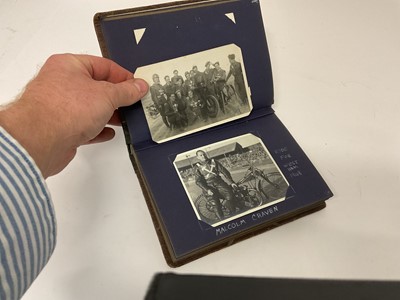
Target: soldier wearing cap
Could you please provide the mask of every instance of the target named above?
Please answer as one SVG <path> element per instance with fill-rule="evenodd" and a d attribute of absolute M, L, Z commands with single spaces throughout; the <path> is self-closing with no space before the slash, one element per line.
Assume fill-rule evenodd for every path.
<path fill-rule="evenodd" d="M 198 119 L 196 118 L 202 118 L 204 121 L 203 112 L 202 114 L 204 103 L 195 95 L 194 94 L 192 90 L 190 90 L 188 91 L 187 102 L 188 104 L 190 109 L 189 111 L 194 120 Z"/>
<path fill-rule="evenodd" d="M 177 81 L 180 79 L 182 82 L 183 84 L 184 80 L 183 77 L 180 75 L 179 74 L 178 70 L 174 70 L 173 73 L 174 74 L 172 78 L 171 79 L 171 80 L 173 84 L 177 84 Z"/>
<path fill-rule="evenodd" d="M 217 96 L 219 104 L 219 106 L 222 112 L 225 113 L 225 106 L 223 92 L 224 87 L 226 83 L 226 71 L 221 68 L 219 62 L 217 62 L 213 64 L 215 68 L 214 74 L 212 80 L 215 84 L 215 92 Z"/>
<path fill-rule="evenodd" d="M 184 82 L 182 91 L 184 96 L 188 96 L 189 89 L 190 90 L 192 90 L 192 85 L 193 85 L 191 76 L 189 71 L 186 71 L 185 74 L 185 78 L 186 78 Z"/>
<path fill-rule="evenodd" d="M 151 98 L 157 109 L 159 104 L 159 99 L 158 99 L 160 95 L 159 91 L 163 88 L 161 84 L 160 83 L 159 75 L 158 74 L 154 74 L 152 77 L 153 83 L 150 87 L 150 90 Z"/>
<path fill-rule="evenodd" d="M 163 100 L 161 96 L 161 92 L 164 93 L 163 88 L 163 87 L 160 83 L 159 75 L 157 74 L 152 75 L 153 83 L 151 87 L 150 85 L 150 95 L 155 107 L 162 117 L 164 124 L 168 127 L 170 126 L 165 116 L 164 108 L 163 104 Z"/>
<path fill-rule="evenodd" d="M 170 97 L 171 94 L 175 93 L 175 86 L 171 81 L 170 76 L 167 75 L 164 77 L 165 83 L 163 87 L 163 88 L 168 97 Z"/>
<path fill-rule="evenodd" d="M 202 106 L 202 112 L 201 110 L 203 121 L 206 123 L 209 117 L 209 113 L 207 105 L 207 99 L 209 92 L 206 83 L 205 79 L 204 72 L 202 72 L 198 71 L 197 66 L 194 66 L 194 70 L 193 68 L 194 73 L 193 78 L 194 78 L 193 83 L 194 81 L 194 91 L 196 95 L 202 103 L 201 108 Z"/>
<path fill-rule="evenodd" d="M 179 90 L 181 91 L 182 95 L 184 94 L 183 89 L 184 91 L 184 83 L 182 77 L 181 77 L 177 79 L 174 85 L 174 89 L 175 93 Z"/>
<path fill-rule="evenodd" d="M 179 112 L 179 105 L 176 99 L 175 94 L 171 94 L 167 101 L 167 102 L 164 103 L 165 113 L 168 119 L 169 125 L 170 123 L 170 128 L 180 130 L 184 127 L 183 126 L 182 118 Z"/>
<path fill-rule="evenodd" d="M 181 89 L 177 89 L 175 93 L 175 96 L 176 102 L 178 105 L 178 111 L 181 118 L 181 123 L 183 127 L 186 127 L 188 124 L 188 118 L 186 110 L 188 105 L 184 96 L 182 93 Z"/>
<path fill-rule="evenodd" d="M 248 100 L 245 86 L 243 73 L 241 64 L 237 61 L 235 59 L 235 55 L 231 53 L 228 57 L 230 64 L 230 70 L 226 78 L 227 81 L 230 77 L 232 74 L 234 77 L 235 87 L 239 97 L 241 99 L 242 103 L 243 104 L 247 104 Z"/>
<path fill-rule="evenodd" d="M 210 67 L 212 65 L 210 61 L 207 61 L 205 65 L 204 77 L 205 83 L 209 92 L 213 94 L 215 94 L 214 88 L 213 87 L 212 80 L 214 75 L 215 69 Z"/>
<path fill-rule="evenodd" d="M 162 86 L 159 91 L 158 103 L 158 107 L 157 107 L 159 111 L 163 121 L 165 125 L 169 128 L 171 127 L 171 125 L 168 120 L 166 110 L 168 107 L 168 97 L 165 92 Z"/>
<path fill-rule="evenodd" d="M 199 99 L 205 103 L 206 99 L 206 86 L 204 74 L 205 73 L 199 72 L 197 66 L 193 66 L 192 71 L 192 77 L 194 89 L 194 93 L 198 96 Z"/>

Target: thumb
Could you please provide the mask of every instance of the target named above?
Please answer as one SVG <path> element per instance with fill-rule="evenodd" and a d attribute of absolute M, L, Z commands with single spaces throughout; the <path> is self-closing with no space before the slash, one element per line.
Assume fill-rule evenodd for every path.
<path fill-rule="evenodd" d="M 114 84 L 113 94 L 111 98 L 113 102 L 115 108 L 132 105 L 138 101 L 147 94 L 149 88 L 147 82 L 142 79 L 136 78 L 131 79 L 118 83 Z"/>

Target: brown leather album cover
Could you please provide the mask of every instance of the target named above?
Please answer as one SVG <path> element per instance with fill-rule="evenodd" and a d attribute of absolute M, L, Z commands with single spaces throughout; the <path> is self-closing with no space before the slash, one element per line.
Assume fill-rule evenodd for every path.
<path fill-rule="evenodd" d="M 149 93 L 137 104 L 120 110 L 129 155 L 141 185 L 167 264 L 175 267 L 325 207 L 325 201 L 332 196 L 332 192 L 304 152 L 279 119 L 272 107 L 274 99 L 271 65 L 259 1 L 247 0 L 199 0 L 171 2 L 166 4 L 99 13 L 94 16 L 95 29 L 103 55 L 115 61 L 149 83 Z"/>

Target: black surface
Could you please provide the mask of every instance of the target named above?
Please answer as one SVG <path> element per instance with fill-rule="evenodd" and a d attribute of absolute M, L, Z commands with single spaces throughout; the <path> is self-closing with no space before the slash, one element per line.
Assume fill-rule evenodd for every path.
<path fill-rule="evenodd" d="M 257 300 L 261 299 L 272 300 L 383 300 L 400 299 L 400 282 L 377 281 L 321 280 L 257 278 L 234 277 L 187 275 L 180 275 L 168 274 L 157 274 L 154 278 L 150 286 L 147 294 L 145 300 L 198 300 L 202 299 L 207 300 L 242 300 L 246 299 Z"/>

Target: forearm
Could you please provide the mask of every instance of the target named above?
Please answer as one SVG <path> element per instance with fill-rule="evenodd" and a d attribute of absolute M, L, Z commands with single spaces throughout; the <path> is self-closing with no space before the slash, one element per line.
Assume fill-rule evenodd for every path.
<path fill-rule="evenodd" d="M 55 149 L 57 146 L 55 134 L 57 131 L 55 124 L 48 121 L 52 118 L 46 115 L 44 106 L 32 96 L 23 94 L 21 98 L 10 104 L 7 107 L 0 110 L 0 125 L 25 149 L 34 160 L 36 164 L 39 168 L 41 173 L 44 177 L 48 177 L 47 170 L 53 158 L 54 154 L 59 155 L 60 151 L 65 151 L 62 149 Z"/>
<path fill-rule="evenodd" d="M 34 161 L 21 145 L 12 138 L 5 130 L 0 127 L 0 262 L 0 299 L 19 299 L 38 275 L 49 259 L 54 249 L 56 240 L 56 226 L 54 212 L 50 196 L 44 179 Z"/>

